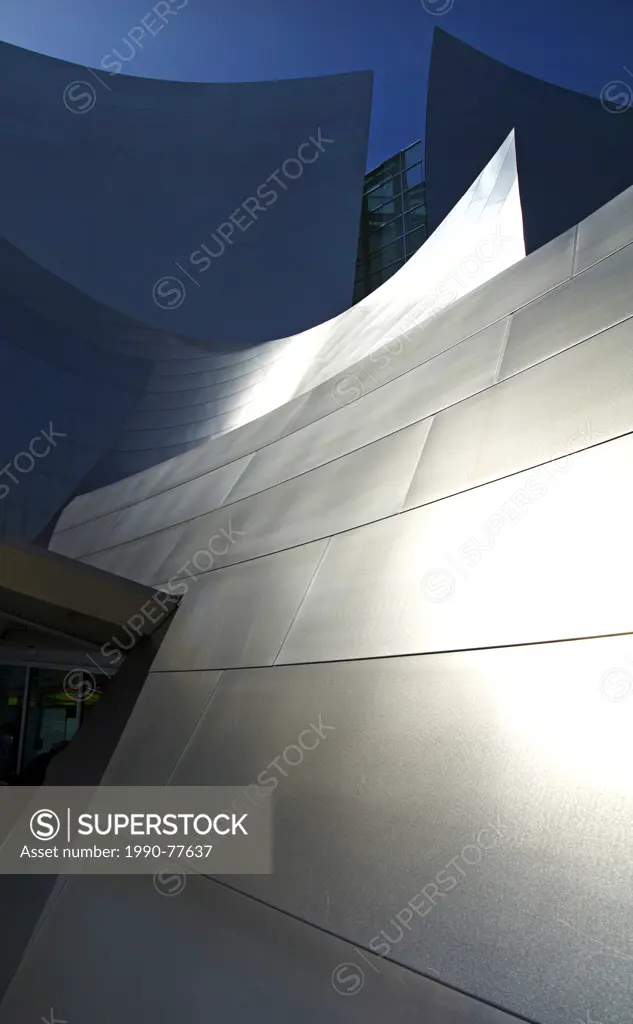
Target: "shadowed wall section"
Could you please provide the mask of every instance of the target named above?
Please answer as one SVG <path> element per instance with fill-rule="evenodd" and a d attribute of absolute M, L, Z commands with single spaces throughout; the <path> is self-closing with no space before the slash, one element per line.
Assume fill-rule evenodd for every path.
<path fill-rule="evenodd" d="M 425 159 L 429 230 L 435 230 L 482 166 L 490 159 L 510 130 L 515 129 L 527 252 L 533 252 L 598 209 L 633 183 L 633 107 L 611 113 L 600 100 L 553 85 L 504 65 L 436 27 L 433 38 L 427 98 Z"/>
<path fill-rule="evenodd" d="M 208 343 L 211 349 L 238 349 L 301 331 L 341 312 L 351 303 L 370 113 L 372 73 L 366 72 L 262 83 L 205 84 L 150 80 L 90 70 L 2 43 L 0 47 L 0 102 L 4 110 L 0 180 L 0 230 L 16 247 L 94 298 L 152 326 Z"/>

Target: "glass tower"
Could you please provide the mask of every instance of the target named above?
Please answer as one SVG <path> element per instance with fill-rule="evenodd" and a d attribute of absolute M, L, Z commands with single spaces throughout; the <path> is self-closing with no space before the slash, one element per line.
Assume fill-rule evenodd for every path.
<path fill-rule="evenodd" d="M 422 144 L 420 140 L 388 159 L 367 174 L 365 178 L 353 300 L 354 304 L 371 292 L 395 273 L 417 250 L 427 237 L 426 201 L 422 156 Z"/>

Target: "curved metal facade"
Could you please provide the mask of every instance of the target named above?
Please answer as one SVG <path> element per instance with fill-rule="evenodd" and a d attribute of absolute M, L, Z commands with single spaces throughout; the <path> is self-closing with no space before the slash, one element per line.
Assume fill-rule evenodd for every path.
<path fill-rule="evenodd" d="M 629 477 L 633 432 L 632 340 L 633 200 L 632 188 L 594 215 L 337 375 L 294 400 L 178 459 L 75 502 L 65 512 L 51 547 L 86 562 L 184 596 L 103 781 L 113 784 L 249 784 L 267 772 L 275 777 L 276 873 L 270 876 L 189 879 L 184 897 L 163 902 L 146 880 L 74 879 L 67 883 L 31 946 L 6 999 L 7 1020 L 36 1017 L 35 988 L 46 971 L 47 992 L 79 1019 L 91 1014 L 102 968 L 98 956 L 78 973 L 64 968 L 65 949 L 83 944 L 106 905 L 113 964 L 154 935 L 151 970 L 141 964 L 130 987 L 115 965 L 102 1006 L 126 1022 L 138 1019 L 149 984 L 164 1011 L 206 1021 L 208 990 L 232 1019 L 248 1021 L 254 1007 L 244 977 L 244 944 L 266 963 L 267 984 L 248 961 L 261 1015 L 290 1020 L 289 1006 L 307 1020 L 419 1020 L 420 1002 L 433 1008 L 435 1020 L 502 1022 L 510 1014 L 549 1024 L 571 1017 L 626 1019 L 632 996 L 626 937 L 633 908 L 626 827 L 633 811 L 629 766 L 633 702 L 622 697 L 633 652 L 626 590 L 631 571 Z M 308 722 L 328 726 L 318 747 L 294 770 L 282 757 Z M 169 934 L 180 983 L 176 994 L 155 970 L 159 937 Z M 363 983 L 341 998 L 342 974 Z M 594 961 L 596 944 L 623 954 Z M 209 956 L 208 934 L 221 957 Z"/>
<path fill-rule="evenodd" d="M 101 483 L 138 471 L 248 423 L 293 399 L 298 402 L 308 391 L 394 337 L 424 321 L 443 306 L 511 265 L 525 254 L 514 145 L 511 134 L 470 187 L 435 236 L 397 274 L 368 297 L 335 318 L 292 337 L 277 340 L 231 360 L 211 355 L 157 361 L 137 413 L 129 420 L 113 451 L 98 469 Z"/>
<path fill-rule="evenodd" d="M 77 490 L 88 490 L 170 457 L 225 429 L 228 411 L 241 403 L 273 354 L 266 341 L 307 328 L 345 310 L 351 301 L 371 99 L 372 73 L 356 73 L 293 81 L 215 85 L 155 81 L 99 73 L 2 43 L 0 47 L 0 103 L 2 107 L 0 188 L 2 364 L 13 383 L 3 402 L 1 451 L 0 535 L 33 539 Z M 52 423 L 60 439 L 38 462 L 29 445 L 43 453 L 48 442 L 36 440 Z"/>
<path fill-rule="evenodd" d="M 435 230 L 477 174 L 513 128 L 515 132 L 527 252 L 534 251 L 593 213 L 633 183 L 633 108 L 614 116 L 599 100 L 553 85 L 504 65 L 437 28 L 434 33 L 428 85 L 426 125 L 426 177 L 429 229 Z"/>
<path fill-rule="evenodd" d="M 4 43 L 0 45 L 0 103 L 4 111 L 0 176 L 0 228 L 2 235 L 42 265 L 101 302 L 157 328 L 202 341 L 214 350 L 238 349 L 301 331 L 343 311 L 351 302 L 371 102 L 372 73 L 362 72 L 298 80 L 228 84 L 201 84 L 150 80 L 89 70 Z"/>
<path fill-rule="evenodd" d="M 102 780 L 107 785 L 229 785 L 275 784 L 275 875 L 191 876 L 175 899 L 166 899 L 142 876 L 61 878 L 0 1006 L 0 1024 L 42 1019 L 207 1024 L 210 1013 L 245 1024 L 253 1020 L 485 1024 L 627 1019 L 633 1002 L 629 823 L 633 815 L 630 739 L 633 722 L 633 637 L 630 619 L 630 465 L 633 452 L 633 293 L 633 187 L 525 258 L 512 135 L 419 254 L 362 306 L 314 330 L 309 356 L 288 337 L 250 354 L 211 356 L 103 308 L 71 303 L 75 317 L 89 316 L 126 360 L 151 345 L 155 410 L 166 413 L 165 396 L 195 389 L 155 385 L 159 378 L 197 377 L 201 404 L 228 399 L 241 376 L 252 391 L 247 422 L 226 421 L 222 436 L 69 504 L 59 522 L 50 547 L 88 564 L 183 596 L 141 691 Z M 81 784 L 88 749 L 112 710 L 103 700 L 64 756 Z M 314 722 L 320 739 L 299 761 L 285 756 Z M 511 225 L 512 245 L 490 262 L 491 243 Z M 174 422 L 196 406 L 189 398 L 173 402 Z M 33 293 L 43 300 L 50 280 L 34 271 Z M 273 359 L 279 362 L 290 396 L 276 388 Z M 79 967 L 68 949 L 90 949 Z M 187 423 L 162 423 L 165 438 Z M 212 415 L 248 415 L 217 406 Z"/>
<path fill-rule="evenodd" d="M 72 439 L 54 451 L 61 476 L 54 487 L 48 474 L 37 472 L 6 494 L 4 534 L 32 539 L 75 491 L 88 492 L 196 448 L 210 439 L 250 423 L 292 399 L 297 414 L 309 390 L 402 332 L 424 321 L 445 305 L 520 259 L 524 251 L 513 136 L 509 136 L 431 241 L 396 276 L 353 308 L 305 332 L 233 353 L 209 353 L 190 340 L 149 327 L 93 299 L 5 242 L 0 254 L 8 304 L 18 301 L 39 319 L 23 349 L 35 346 L 51 364 L 63 358 L 74 367 L 95 368 L 91 377 L 72 377 L 72 386 L 42 392 L 37 403 L 30 402 L 29 389 L 38 378 L 16 338 L 12 349 L 24 408 L 34 415 L 69 425 L 56 428 Z M 6 431 L 4 454 L 8 464 L 22 448 L 13 431 Z M 103 390 L 106 379 L 112 381 L 127 400 L 112 398 Z M 72 453 L 89 446 L 91 460 L 78 462 Z M 38 512 L 25 511 L 33 502 L 32 488 L 37 495 Z M 113 359 L 106 372 L 100 368 L 109 352 Z M 11 419 L 10 403 L 4 413 Z"/>

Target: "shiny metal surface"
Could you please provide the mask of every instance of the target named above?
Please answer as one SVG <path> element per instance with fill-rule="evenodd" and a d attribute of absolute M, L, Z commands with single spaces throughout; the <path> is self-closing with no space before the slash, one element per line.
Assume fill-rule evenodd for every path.
<path fill-rule="evenodd" d="M 447 278 L 443 288 L 438 288 L 435 299 L 433 318 L 414 329 L 406 321 L 399 324 L 399 329 L 424 345 L 427 338 L 436 340 L 440 331 L 443 337 L 440 341 L 442 350 L 474 335 L 507 316 L 524 305 L 571 278 L 576 229 L 572 229 L 534 253 L 504 270 L 493 280 L 449 303 L 451 277 Z M 390 330 L 383 340 L 383 345 L 389 341 L 394 349 L 394 339 L 400 335 Z M 397 368 L 398 362 L 394 361 L 392 365 Z M 363 365 L 371 365 L 365 361 Z"/>
<path fill-rule="evenodd" d="M 161 671 L 224 668 L 273 663 L 307 590 L 328 542 L 324 540 L 242 564 L 207 573 L 191 580 L 180 607 L 153 664 L 153 671 Z"/>
<path fill-rule="evenodd" d="M 185 523 L 137 539 L 118 546 L 85 556 L 80 560 L 84 563 L 103 569 L 114 574 L 126 577 L 147 585 L 149 580 L 159 575 L 162 583 L 168 576 L 161 575 L 161 566 L 169 556 L 187 528 Z"/>
<path fill-rule="evenodd" d="M 633 315 L 633 297 L 630 286 L 633 275 L 633 243 L 615 253 L 560 287 L 537 300 L 515 314 L 511 322 L 506 351 L 501 368 L 500 380 L 592 336 Z"/>
<path fill-rule="evenodd" d="M 279 655 L 278 663 L 323 661 L 538 642 L 628 631 L 631 622 L 624 594 L 633 556 L 622 540 L 628 533 L 629 482 L 627 468 L 633 453 L 633 434 L 569 456 L 543 471 L 522 473 L 333 538 Z"/>
<path fill-rule="evenodd" d="M 173 785 L 243 784 L 246 791 L 239 810 L 249 808 L 249 784 L 274 785 L 276 874 L 232 879 L 241 889 L 362 945 L 422 971 L 434 968 L 440 979 L 535 1020 L 556 1024 L 591 1008 L 595 1020 L 625 1020 L 633 993 L 630 974 L 632 897 L 628 821 L 633 810 L 629 732 L 633 726 L 633 700 L 618 700 L 617 686 L 633 656 L 633 637 L 340 664 L 289 666 L 226 673 L 171 777 Z M 417 897 L 418 911 L 407 918 L 403 910 Z"/>
<path fill-rule="evenodd" d="M 428 420 L 404 429 L 307 473 L 219 509 L 190 523 L 171 553 L 152 577 L 157 585 L 182 575 L 182 567 L 195 552 L 206 548 L 210 537 L 221 537 L 222 528 L 237 536 L 233 544 L 214 542 L 215 555 L 212 569 L 240 562 L 348 530 L 361 524 L 381 519 L 400 511 L 430 426 Z M 208 568 L 203 559 L 200 566 L 203 572 Z M 190 572 L 200 571 L 190 566 Z M 332 494 L 338 499 L 332 503 Z"/>
<path fill-rule="evenodd" d="M 508 317 L 497 320 L 481 330 L 471 330 L 472 320 L 461 320 L 456 324 L 455 319 L 464 299 L 460 299 L 453 305 L 435 314 L 429 321 L 414 327 L 395 337 L 337 377 L 333 383 L 345 395 L 344 384 L 338 383 L 349 375 L 357 378 L 365 387 L 365 380 L 378 384 L 384 384 L 461 344 L 471 346 L 485 345 L 487 340 L 490 345 L 498 344 L 503 347 L 508 325 Z"/>
<path fill-rule="evenodd" d="M 436 415 L 405 503 L 407 509 L 549 461 L 633 430 L 633 318 L 602 333 Z"/>
<path fill-rule="evenodd" d="M 633 185 L 579 224 L 577 246 L 573 273 L 578 274 L 619 249 L 633 242 Z"/>
<path fill-rule="evenodd" d="M 102 784 L 108 786 L 126 785 L 147 786 L 161 786 L 166 785 L 181 753 L 214 694 L 222 672 L 186 672 L 166 673 L 151 671 L 148 676 L 115 752 L 103 777 Z"/>
<path fill-rule="evenodd" d="M 74 527 L 54 537 L 50 546 L 54 550 L 60 549 L 70 557 L 79 557 L 92 551 L 111 547 L 150 533 L 154 524 L 156 530 L 179 524 L 201 516 L 222 504 L 250 461 L 251 455 L 183 484 L 179 485 L 120 511 L 110 513 L 86 525 Z"/>
<path fill-rule="evenodd" d="M 121 508 L 218 468 L 276 440 L 291 428 L 293 419 L 306 400 L 305 394 L 262 417 L 216 439 L 210 444 L 194 448 L 191 452 L 103 488 L 98 491 L 79 496 L 62 512 L 56 532 L 61 533 L 66 529 Z"/>
<path fill-rule="evenodd" d="M 373 393 L 366 391 L 359 377 L 352 375 L 332 385 L 321 385 L 316 391 L 330 403 L 332 412 L 318 420 L 311 422 L 318 411 L 311 392 L 306 403 L 298 403 L 290 419 L 290 412 L 273 427 L 276 433 L 286 422 L 293 431 L 285 437 L 258 449 L 252 474 L 248 457 L 149 498 L 124 510 L 71 529 L 67 518 L 63 518 L 51 544 L 54 549 L 76 557 L 119 543 L 154 529 L 164 529 L 181 517 L 202 516 L 205 503 L 210 508 L 235 501 L 350 451 L 362 444 L 397 430 L 494 383 L 505 330 L 500 328 L 484 331 L 438 355 L 378 389 L 375 383 Z M 180 465 L 167 477 L 163 474 L 157 479 L 160 487 L 175 479 L 178 471 L 192 473 L 190 460 L 186 470 Z M 114 499 L 129 495 L 129 481 L 110 489 Z M 182 543 L 194 550 L 196 542 L 188 529 L 182 536 Z M 224 458 L 230 454 L 230 433 L 224 446 Z M 205 530 L 208 524 L 201 518 L 195 529 Z M 203 452 L 199 451 L 196 458 L 198 469 L 202 462 Z M 227 482 L 237 482 L 226 497 Z M 309 425 L 300 430 L 301 420 L 307 420 Z M 83 515 L 90 502 L 83 500 Z M 309 532 L 300 539 L 311 539 Z M 249 432 L 242 445 L 253 435 Z M 173 555 L 177 562 L 180 550 Z"/>
<path fill-rule="evenodd" d="M 186 590 L 109 769 L 118 782 L 238 783 L 276 785 L 277 861 L 274 876 L 235 879 L 247 895 L 230 896 L 252 910 L 259 898 L 315 927 L 339 931 L 350 944 L 343 958 L 364 970 L 362 992 L 330 1005 L 320 987 L 315 1019 L 371 1018 L 375 1001 L 359 1002 L 391 969 L 385 960 L 355 960 L 369 946 L 400 961 L 403 979 L 417 969 L 542 1024 L 590 1020 L 625 1024 L 631 1004 L 631 879 L 628 832 L 633 790 L 629 751 L 633 697 L 633 647 L 630 602 L 631 325 L 621 314 L 628 306 L 629 252 L 621 248 L 569 281 L 584 244 L 575 229 L 442 307 L 446 292 L 393 295 L 323 326 L 293 364 L 290 338 L 229 361 L 168 341 L 152 380 L 161 388 L 189 384 L 210 419 L 268 412 L 185 452 L 178 447 L 204 420 L 173 404 L 179 421 L 158 425 L 156 391 L 146 408 L 175 458 L 125 481 L 79 498 L 63 517 L 54 544 L 75 544 L 83 560 L 149 584 Z M 155 1014 L 207 1015 L 212 964 L 234 972 L 227 948 L 254 956 L 221 1007 L 228 1018 L 247 1021 L 270 1005 L 274 1021 L 305 1015 L 301 992 L 318 971 L 329 993 L 334 968 L 305 963 L 280 924 L 271 948 L 282 949 L 293 980 L 282 980 L 254 916 L 223 917 L 210 964 L 206 938 L 217 923 L 205 894 L 219 890 L 218 881 L 189 879 L 182 904 L 183 918 L 162 924 L 131 887 L 121 900 L 107 882 L 69 894 L 67 923 L 53 911 L 45 920 L 56 943 L 78 939 L 107 902 L 113 929 L 142 942 L 145 930 L 168 937 L 180 983 L 194 963 L 194 987 L 174 1000 L 160 978 Z M 513 151 L 509 145 L 474 186 L 451 227 L 464 226 L 459 252 L 500 202 L 515 210 Z M 36 939 L 9 994 L 16 1009 L 29 1011 L 33 976 L 56 977 Z M 219 408 L 236 382 L 267 371 L 243 405 Z M 440 1002 L 429 1010 L 429 1024 L 460 1019 L 456 1008 Z M 390 988 L 391 1007 L 375 1002 L 388 1024 L 408 1017 Z M 609 222 L 594 237 L 617 250 L 622 228 Z M 85 1017 L 88 996 L 81 981 L 75 1010 Z M 122 999 L 133 1020 L 139 1005 L 135 992 Z M 141 466 L 141 450 L 115 456 Z"/>
<path fill-rule="evenodd" d="M 304 409 L 297 402 L 295 429 L 326 415 L 351 401 L 355 386 L 333 379 L 361 359 L 367 362 L 362 371 L 364 393 L 403 370 L 394 365 L 385 375 L 383 348 L 395 338 L 435 319 L 434 336 L 424 359 L 489 326 L 500 313 L 494 308 L 477 324 L 472 309 L 462 307 L 461 339 L 441 313 L 524 257 L 523 230 L 517 180 L 514 137 L 511 133 L 439 229 L 397 274 L 354 307 L 306 331 L 236 353 L 234 360 L 226 353 L 214 357 L 184 338 L 153 331 L 89 300 L 84 320 L 98 308 L 100 319 L 116 322 L 111 336 L 106 334 L 106 344 L 122 346 L 147 360 L 160 359 L 151 372 L 147 390 L 113 444 L 83 481 L 83 491 L 89 491 L 200 447 L 253 421 L 304 396 Z M 125 486 L 108 511 L 124 506 Z M 87 505 L 81 513 L 77 508 L 63 526 L 86 514 Z M 63 282 L 52 289 L 59 302 Z M 259 436 L 256 447 L 260 447 L 266 434 Z M 246 437 L 233 441 L 238 447 Z M 248 447 L 238 454 L 250 454 Z"/>
<path fill-rule="evenodd" d="M 483 333 L 434 357 L 382 387 L 366 388 L 366 377 L 351 373 L 332 385 L 331 396 L 335 409 L 333 413 L 293 433 L 257 454 L 229 495 L 230 501 L 303 472 L 311 467 L 423 418 L 492 384 L 501 351 L 502 334 L 498 330 Z M 309 400 L 302 412 L 305 417 L 310 409 Z"/>
<path fill-rule="evenodd" d="M 46 919 L 0 1010 L 0 1024 L 17 1024 L 49 1013 L 49 1003 L 65 1012 L 67 1021 L 88 1019 L 94 1024 L 138 1024 L 139 1020 L 151 1020 L 156 1024 L 173 1024 L 174 1018 L 193 1024 L 209 1024 L 210 1016 L 245 1024 L 256 1020 L 269 1024 L 300 1020 L 308 1024 L 382 1024 L 390 1019 L 407 1024 L 512 1024 L 515 1018 L 396 965 L 356 951 L 349 944 L 292 919 L 205 878 L 191 875 L 175 898 L 164 898 L 173 882 L 166 881 L 163 893 L 148 878 L 131 876 L 82 877 L 67 881 Z M 92 951 L 72 986 L 65 983 L 69 946 Z M 112 963 L 113 947 L 129 969 L 104 974 L 104 964 Z M 331 981 L 335 971 L 340 980 L 338 993 Z"/>

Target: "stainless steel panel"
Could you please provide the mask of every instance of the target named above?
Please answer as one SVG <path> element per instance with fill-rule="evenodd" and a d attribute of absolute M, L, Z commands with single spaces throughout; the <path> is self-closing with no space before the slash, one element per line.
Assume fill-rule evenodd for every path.
<path fill-rule="evenodd" d="M 244 785 L 240 814 L 251 806 L 250 784 L 275 787 L 275 875 L 230 879 L 245 891 L 359 944 L 423 971 L 436 970 L 442 980 L 540 1022 L 582 1019 L 583 1007 L 591 1007 L 595 1021 L 626 1020 L 633 992 L 630 970 L 632 894 L 628 821 L 633 813 L 630 735 L 633 724 L 633 637 L 361 662 L 279 667 L 226 673 L 171 779 L 173 785 Z M 418 912 L 396 917 L 417 902 Z"/>
<path fill-rule="evenodd" d="M 222 368 L 234 368 L 241 367 L 244 373 L 259 367 L 268 365 L 275 359 L 274 349 L 265 343 L 252 348 L 228 353 L 221 355 L 211 353 L 207 354 L 200 351 L 200 355 L 194 358 L 178 358 L 155 363 L 154 372 L 158 375 L 189 374 L 201 371 L 211 371 Z"/>
<path fill-rule="evenodd" d="M 404 506 L 410 508 L 548 461 L 633 430 L 633 322 L 632 318 L 435 416 Z"/>
<path fill-rule="evenodd" d="M 240 386 L 239 381 L 232 383 L 226 383 L 204 387 L 195 387 L 190 390 L 176 391 L 152 391 L 146 393 L 139 408 L 147 410 L 173 410 L 178 409 L 185 410 L 204 402 L 225 401 L 231 398 L 243 400 L 245 396 L 249 396 L 250 388 Z"/>
<path fill-rule="evenodd" d="M 469 323 L 465 325 L 466 333 L 462 330 L 455 330 L 455 326 L 449 318 L 438 314 L 429 321 L 419 326 L 406 329 L 383 346 L 370 354 L 358 364 L 356 369 L 350 368 L 349 373 L 354 374 L 362 380 L 368 376 L 382 384 L 386 383 L 459 344 L 468 345 L 477 345 L 484 344 L 486 338 L 493 347 L 497 343 L 502 346 L 507 332 L 508 318 L 501 318 L 482 330 L 475 333 L 469 329 Z"/>
<path fill-rule="evenodd" d="M 573 273 L 578 274 L 620 248 L 633 242 L 633 186 L 616 197 L 585 220 L 579 224 L 576 257 Z"/>
<path fill-rule="evenodd" d="M 123 509 L 108 514 L 98 519 L 55 533 L 51 539 L 49 549 L 74 558 L 78 558 L 93 551 L 112 546 L 111 541 L 116 524 L 126 515 L 127 510 Z"/>
<path fill-rule="evenodd" d="M 349 373 L 344 373 L 331 380 L 325 381 L 306 393 L 304 403 L 293 421 L 292 429 L 297 430 L 322 418 L 355 401 L 360 397 L 377 388 L 377 382 L 365 374 L 361 378 L 352 368 Z"/>
<path fill-rule="evenodd" d="M 215 369 L 208 371 L 197 370 L 192 373 L 155 374 L 152 380 L 151 389 L 153 393 L 161 392 L 189 390 L 200 387 L 212 387 L 218 384 L 240 381 L 240 387 L 249 387 L 266 378 L 268 372 L 266 367 L 247 367 L 239 365 Z"/>
<path fill-rule="evenodd" d="M 56 531 L 51 541 L 51 546 L 56 543 L 57 535 L 65 530 L 121 509 L 145 496 L 147 492 L 151 492 L 152 485 L 158 489 L 172 465 L 168 462 L 164 462 L 147 470 L 140 472 L 95 491 L 80 495 L 63 510 L 59 518 Z"/>
<path fill-rule="evenodd" d="M 213 563 L 214 569 L 331 535 L 400 511 L 430 426 L 428 419 L 300 476 L 220 509 L 191 523 L 167 561 L 162 563 L 156 582 L 164 582 L 168 575 L 177 575 L 193 552 L 206 549 L 210 537 L 220 537 L 223 528 L 237 536 L 233 544 L 215 542 L 212 547 L 220 552 Z"/>
<path fill-rule="evenodd" d="M 126 785 L 153 786 L 167 786 L 170 775 L 191 735 L 214 693 L 222 672 L 181 672 L 165 673 L 152 671 L 148 675 L 136 704 L 102 780 L 102 784 L 108 786 Z"/>
<path fill-rule="evenodd" d="M 629 245 L 560 287 L 532 303 L 512 318 L 506 350 L 501 369 L 500 380 L 549 357 L 633 315 L 633 293 L 630 286 L 633 278 L 633 245 Z"/>
<path fill-rule="evenodd" d="M 152 429 L 184 425 L 205 420 L 209 420 L 220 413 L 231 411 L 244 406 L 248 400 L 248 392 L 244 393 L 239 392 L 233 395 L 214 399 L 181 407 L 162 406 L 150 408 L 141 403 L 138 412 L 126 421 L 126 429 Z"/>
<path fill-rule="evenodd" d="M 374 382 L 368 394 L 364 389 L 364 378 L 351 375 L 336 380 L 332 386 L 331 398 L 335 411 L 259 452 L 229 495 L 229 501 L 250 494 L 319 465 L 346 452 L 415 422 L 493 383 L 501 349 L 502 332 L 494 331 L 480 334 L 426 362 L 377 390 Z M 305 419 L 310 409 L 309 401 L 303 411 Z"/>
<path fill-rule="evenodd" d="M 248 422 L 224 435 L 195 448 L 191 451 L 139 473 L 135 476 L 78 498 L 63 512 L 58 529 L 65 529 L 105 514 L 202 475 L 245 456 L 281 437 L 292 428 L 293 419 L 306 400 L 306 395 L 301 395 L 256 420 Z"/>
<path fill-rule="evenodd" d="M 630 482 L 628 468 L 633 457 L 633 436 L 629 435 L 547 465 L 534 483 L 531 470 L 333 538 L 307 596 L 280 652 L 278 663 L 333 660 L 546 641 L 626 631 L 632 627 L 626 589 L 633 565 L 630 537 Z"/>
<path fill-rule="evenodd" d="M 571 277 L 575 232 L 575 228 L 515 264 L 472 291 L 447 305 L 449 296 L 454 293 L 453 275 L 459 275 L 461 266 L 455 266 L 452 272 L 429 300 L 439 311 L 420 328 L 410 328 L 412 337 L 424 345 L 426 338 L 436 338 L 438 331 L 441 336 L 440 346 L 444 349 L 479 332 L 565 281 Z M 388 365 L 397 366 L 397 362 Z M 364 360 L 363 365 L 370 365 Z"/>
<path fill-rule="evenodd" d="M 175 898 L 166 898 L 174 887 L 173 875 L 161 879 L 133 876 L 74 877 L 67 882 L 20 967 L 0 1011 L 0 1024 L 22 1024 L 51 1016 L 51 1005 L 64 1022 L 89 1021 L 93 1024 L 136 1024 L 140 1022 L 206 1024 L 215 1020 L 237 1024 L 289 1024 L 294 1021 L 315 1024 L 383 1024 L 387 1021 L 409 1024 L 511 1024 L 514 1018 L 396 965 L 355 951 L 349 944 L 266 907 L 207 878 L 191 875 Z M 70 949 L 90 950 L 80 971 Z M 333 977 L 344 979 L 337 993 Z"/>
<path fill-rule="evenodd" d="M 163 671 L 222 668 L 272 664 L 302 601 L 328 542 L 323 540 L 274 555 L 200 575 L 188 581 L 188 588 L 153 664 L 153 671 Z"/>
<path fill-rule="evenodd" d="M 190 441 L 202 442 L 207 441 L 216 433 L 232 425 L 232 414 L 228 412 L 215 417 L 210 420 L 177 427 L 172 426 L 156 430 L 136 430 L 124 431 L 117 440 L 118 450 L 126 452 L 131 451 L 161 450 L 169 448 L 175 444 Z"/>
<path fill-rule="evenodd" d="M 154 533 L 167 527 L 192 520 L 221 505 L 232 487 L 244 470 L 252 456 L 247 456 L 242 459 L 131 505 L 127 508 L 65 531 L 55 537 L 55 549 L 72 557 L 78 557 Z"/>
<path fill-rule="evenodd" d="M 96 566 L 116 575 L 142 583 L 146 583 L 153 578 L 158 578 L 165 582 L 169 577 L 169 573 L 161 575 L 161 567 L 187 528 L 187 524 L 181 524 L 157 533 L 85 556 L 80 560 L 86 564 Z"/>

